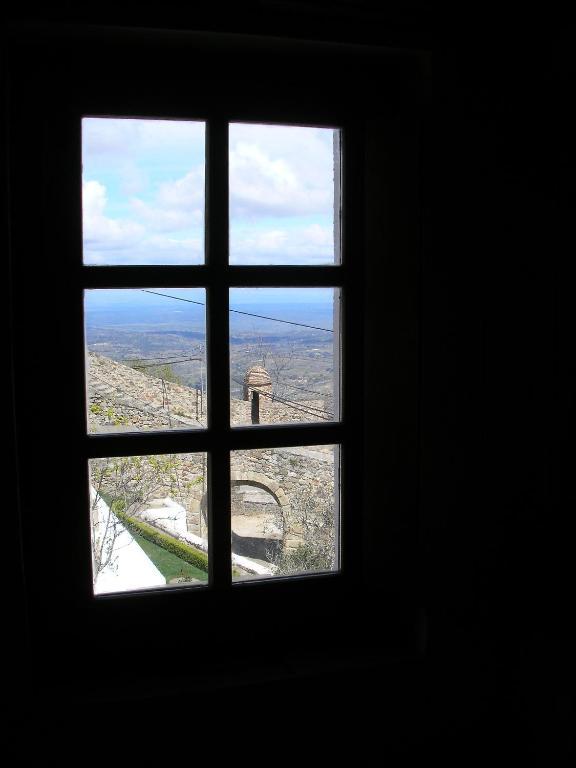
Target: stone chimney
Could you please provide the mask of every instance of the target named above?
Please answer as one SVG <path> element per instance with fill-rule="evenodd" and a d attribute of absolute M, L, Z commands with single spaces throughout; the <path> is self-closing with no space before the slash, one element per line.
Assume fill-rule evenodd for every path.
<path fill-rule="evenodd" d="M 247 370 L 244 377 L 243 392 L 243 400 L 247 401 L 251 400 L 250 392 L 255 390 L 265 394 L 272 394 L 272 381 L 267 371 L 262 366 L 253 366 Z"/>

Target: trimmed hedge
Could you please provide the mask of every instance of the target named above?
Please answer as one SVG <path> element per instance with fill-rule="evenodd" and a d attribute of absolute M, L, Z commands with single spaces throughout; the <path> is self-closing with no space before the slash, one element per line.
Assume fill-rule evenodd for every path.
<path fill-rule="evenodd" d="M 157 545 L 181 559 L 207 573 L 208 571 L 208 555 L 204 552 L 159 531 L 152 526 L 140 520 L 130 517 L 115 507 L 114 513 L 126 526 L 130 530 L 138 534 L 147 540 Z"/>

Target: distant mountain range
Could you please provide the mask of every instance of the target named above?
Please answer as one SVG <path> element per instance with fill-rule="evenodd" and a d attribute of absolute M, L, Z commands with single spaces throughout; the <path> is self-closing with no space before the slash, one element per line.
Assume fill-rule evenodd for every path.
<path fill-rule="evenodd" d="M 124 304 L 107 307 L 87 309 L 85 316 L 86 328 L 114 327 L 118 330 L 135 331 L 176 332 L 182 334 L 188 332 L 203 333 L 205 326 L 205 310 L 202 306 L 181 304 L 176 308 L 171 304 L 169 309 L 165 306 L 145 306 Z M 283 303 L 260 303 L 238 305 L 231 308 L 245 314 L 230 313 L 232 334 L 251 332 L 255 335 L 273 336 L 280 338 L 294 334 L 300 326 L 287 323 L 301 323 L 331 330 L 333 322 L 332 304 L 318 303 L 295 304 Z M 287 321 L 283 323 L 252 315 L 257 315 Z"/>

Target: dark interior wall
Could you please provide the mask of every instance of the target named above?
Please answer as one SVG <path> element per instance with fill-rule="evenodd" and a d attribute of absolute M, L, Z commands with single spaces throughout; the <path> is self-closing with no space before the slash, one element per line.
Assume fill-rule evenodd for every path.
<path fill-rule="evenodd" d="M 421 339 L 421 486 L 426 600 L 428 608 L 428 657 L 443 675 L 444 697 L 453 696 L 481 718 L 508 717 L 510 723 L 534 721 L 533 737 L 519 727 L 518 743 L 526 746 L 563 727 L 566 746 L 566 713 L 569 707 L 571 515 L 574 508 L 574 341 L 574 315 L 572 257 L 575 242 L 569 212 L 574 203 L 574 121 L 568 104 L 573 72 L 560 39 L 539 49 L 523 42 L 501 39 L 491 47 L 478 40 L 438 50 L 433 57 L 433 93 L 427 119 L 423 165 L 424 235 L 423 239 Z"/>
<path fill-rule="evenodd" d="M 569 296 L 572 231 L 567 212 L 573 199 L 574 149 L 569 139 L 574 127 L 568 109 L 570 70 L 560 55 L 539 57 L 529 48 L 488 51 L 477 45 L 472 51 L 441 52 L 434 58 L 434 93 L 429 118 L 423 169 L 425 209 L 422 284 L 422 495 L 433 588 L 433 602 L 440 606 L 442 594 L 454 608 L 449 633 L 438 638 L 438 649 L 454 651 L 462 639 L 451 634 L 461 615 L 472 621 L 475 629 L 465 643 L 482 649 L 518 651 L 522 642 L 549 628 L 565 614 L 569 510 L 575 502 L 570 480 L 573 451 L 568 440 L 573 424 L 574 353 L 567 342 L 573 303 Z"/>
<path fill-rule="evenodd" d="M 511 720 L 509 735 L 534 746 L 567 749 L 567 714 L 569 706 L 569 522 L 574 506 L 574 395 L 573 284 L 570 270 L 574 245 L 571 221 L 574 201 L 574 124 L 570 112 L 573 71 L 566 45 L 569 33 L 558 23 L 519 37 L 514 25 L 496 31 L 488 25 L 466 37 L 421 22 L 417 14 L 403 23 L 373 25 L 365 35 L 388 43 L 400 40 L 431 50 L 430 94 L 422 115 L 419 164 L 421 219 L 414 229 L 421 242 L 421 262 L 407 265 L 401 279 L 413 275 L 418 309 L 405 331 L 410 340 L 419 339 L 419 359 L 404 361 L 413 372 L 419 410 L 408 426 L 410 444 L 388 443 L 388 456 L 419 457 L 417 468 L 401 461 L 391 494 L 396 514 L 401 517 L 403 498 L 412 520 L 417 512 L 422 529 L 383 517 L 382 529 L 404 529 L 403 553 L 415 556 L 410 568 L 398 558 L 406 578 L 404 596 L 418 596 L 425 610 L 426 664 L 409 683 L 414 706 L 432 729 L 447 728 L 441 717 L 467 734 L 475 732 L 469 721 L 480 718 L 488 740 L 495 721 Z M 340 681 L 357 695 L 384 689 L 388 680 L 379 666 L 379 676 Z M 388 608 L 383 600 L 370 605 L 369 623 L 375 627 Z M 302 689 L 285 684 L 285 700 L 300 702 Z M 321 687 L 336 695 L 339 682 L 324 680 Z M 384 267 L 374 266 L 373 277 L 390 277 Z M 262 696 L 278 693 L 276 683 L 262 688 Z M 330 19 L 340 36 L 347 25 Z M 406 720 L 414 724 L 414 713 L 408 706 Z M 315 23 L 325 36 L 328 26 Z M 310 692 L 316 683 L 301 683 Z"/>

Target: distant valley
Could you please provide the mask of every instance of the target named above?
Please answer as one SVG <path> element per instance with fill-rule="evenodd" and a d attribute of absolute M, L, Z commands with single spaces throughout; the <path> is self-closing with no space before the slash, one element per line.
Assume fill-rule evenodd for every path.
<path fill-rule="evenodd" d="M 243 314 L 230 313 L 230 346 L 231 394 L 237 398 L 242 396 L 242 380 L 247 369 L 254 365 L 263 365 L 271 376 L 276 394 L 292 401 L 301 402 L 325 398 L 328 407 L 332 407 L 333 384 L 334 334 L 330 332 L 333 321 L 331 306 L 326 304 L 260 304 L 254 305 L 244 304 L 237 307 Z M 86 344 L 89 350 L 140 369 L 151 375 L 166 375 L 167 369 L 185 386 L 205 388 L 206 381 L 204 308 L 196 305 L 185 306 L 183 310 L 167 309 L 164 305 L 145 307 L 127 305 L 87 309 L 85 319 Z M 250 315 L 262 315 L 287 321 L 283 323 Z M 317 326 L 307 329 L 301 325 Z"/>

